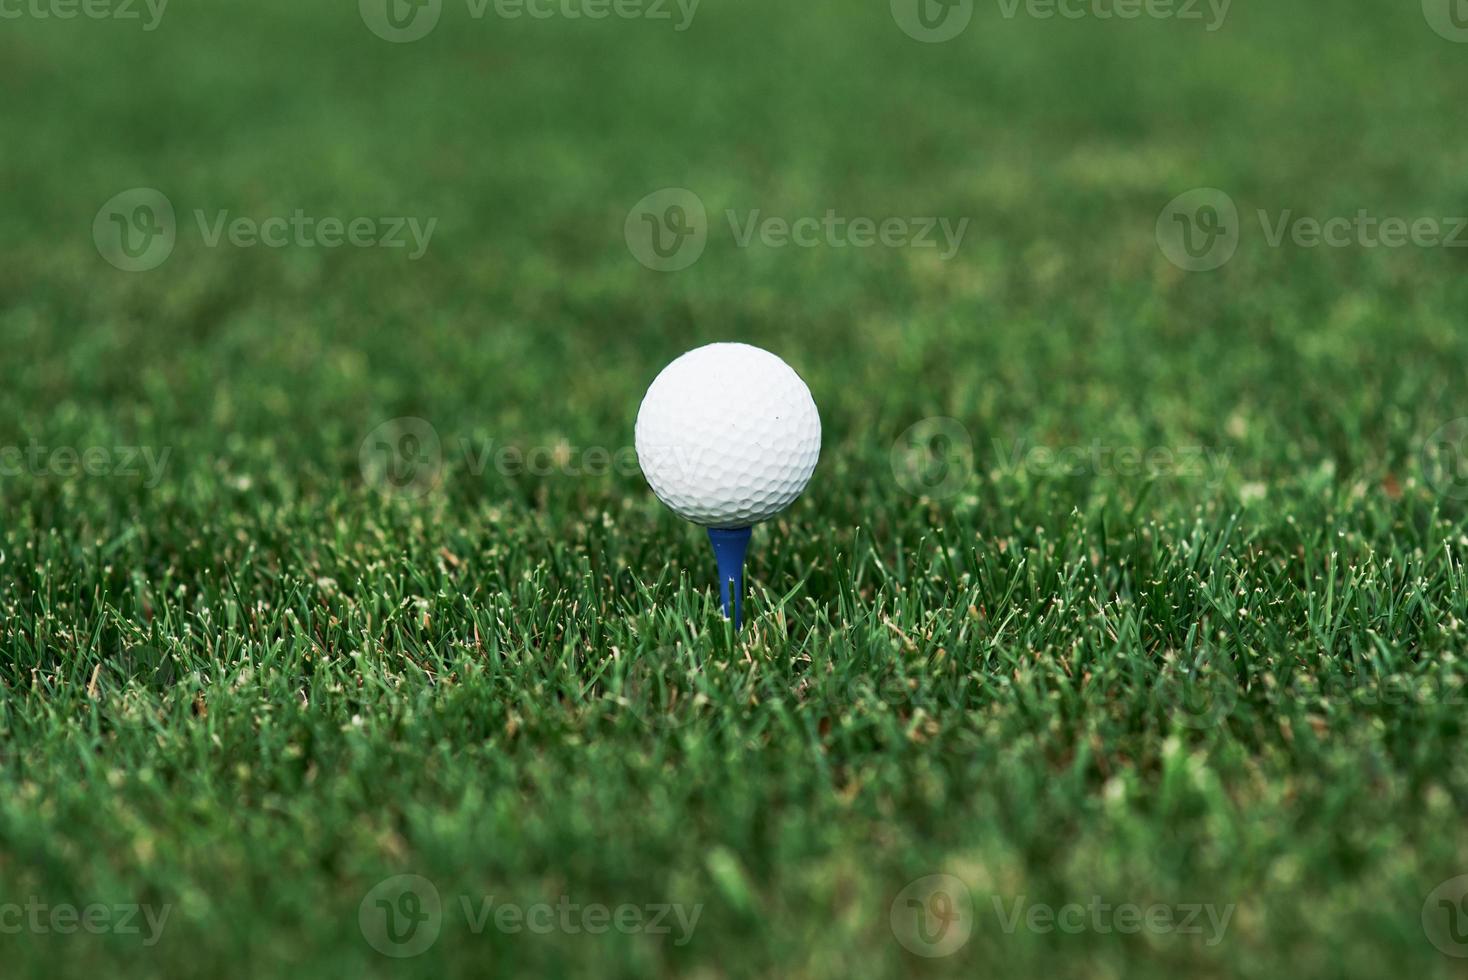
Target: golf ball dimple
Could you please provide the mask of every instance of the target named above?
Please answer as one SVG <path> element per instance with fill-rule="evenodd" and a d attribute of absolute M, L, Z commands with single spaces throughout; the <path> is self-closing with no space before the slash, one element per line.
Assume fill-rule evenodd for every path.
<path fill-rule="evenodd" d="M 691 350 L 670 363 L 653 381 L 641 403 L 636 422 L 635 443 L 640 467 L 657 497 L 682 518 L 700 525 L 721 528 L 747 527 L 773 517 L 793 503 L 807 485 L 819 457 L 821 435 L 819 414 L 808 388 L 796 372 L 775 354 L 744 343 L 717 343 Z"/>

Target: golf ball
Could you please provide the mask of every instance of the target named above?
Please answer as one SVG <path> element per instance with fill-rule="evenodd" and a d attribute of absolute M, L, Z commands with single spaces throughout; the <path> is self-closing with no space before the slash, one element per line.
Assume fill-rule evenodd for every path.
<path fill-rule="evenodd" d="M 717 343 L 691 350 L 670 363 L 653 381 L 641 403 L 636 422 L 635 443 L 641 469 L 658 498 L 681 517 L 699 525 L 718 528 L 743 528 L 768 519 L 787 508 L 804 490 L 817 463 L 821 442 L 820 417 L 807 385 L 782 359 L 766 350 L 740 343 Z"/>

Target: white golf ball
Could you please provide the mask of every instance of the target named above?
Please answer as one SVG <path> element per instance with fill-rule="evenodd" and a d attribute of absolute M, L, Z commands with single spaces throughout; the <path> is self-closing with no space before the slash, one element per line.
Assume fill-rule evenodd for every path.
<path fill-rule="evenodd" d="M 641 469 L 657 497 L 682 518 L 700 525 L 719 528 L 743 528 L 768 519 L 787 508 L 804 490 L 817 463 L 821 441 L 820 419 L 809 389 L 796 372 L 774 354 L 744 343 L 716 343 L 689 351 L 672 362 L 654 379 L 641 404 L 636 421 L 635 444 Z"/>

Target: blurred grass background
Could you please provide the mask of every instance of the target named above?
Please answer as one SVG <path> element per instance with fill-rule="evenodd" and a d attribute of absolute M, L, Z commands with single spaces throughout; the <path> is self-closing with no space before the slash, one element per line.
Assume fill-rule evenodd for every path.
<path fill-rule="evenodd" d="M 162 482 L 30 472 L 1 479 L 0 901 L 171 903 L 165 936 L 6 935 L 7 974 L 619 975 L 1331 976 L 1454 975 L 1419 921 L 1427 892 L 1467 868 L 1461 704 L 1442 696 L 1403 706 L 1271 694 L 1332 676 L 1358 692 L 1386 675 L 1455 691 L 1462 651 L 1462 505 L 1423 479 L 1422 441 L 1463 408 L 1465 253 L 1451 249 L 1268 248 L 1254 213 L 1447 217 L 1468 212 L 1461 106 L 1468 48 L 1435 35 L 1415 5 L 1234 3 L 1219 30 L 1180 20 L 1043 20 L 979 3 L 968 30 L 942 45 L 909 38 L 884 2 L 705 0 L 684 32 L 669 21 L 477 18 L 448 1 L 436 30 L 413 44 L 382 41 L 350 4 L 170 4 L 159 23 L 22 16 L 0 22 L 0 444 L 168 449 Z M 627 447 L 640 392 L 664 363 L 691 346 L 734 338 L 778 351 L 811 383 L 825 426 L 823 461 L 806 499 L 758 537 L 751 610 L 765 618 L 733 647 L 709 608 L 705 542 L 662 510 L 638 477 L 475 473 L 459 446 Z M 684 947 L 648 936 L 470 934 L 456 898 L 577 901 L 703 903 L 699 929 Z M 1002 933 L 989 898 L 1237 903 L 1226 938 Z M 970 218 L 961 250 L 737 247 L 724 213 Z M 436 218 L 429 250 L 205 247 L 194 211 L 260 219 L 301 209 L 311 216 Z M 1004 447 L 1092 445 L 1226 452 L 1221 480 L 1013 472 Z M 894 940 L 887 909 L 905 883 L 935 872 L 961 876 L 976 897 L 975 936 L 951 958 L 921 961 Z M 1244 217 L 1239 253 L 1218 272 L 1186 274 L 1161 255 L 1154 226 L 1168 200 L 1198 186 L 1226 190 Z M 442 938 L 420 958 L 394 962 L 363 940 L 357 906 L 378 881 L 405 872 L 433 879 L 446 901 Z M 662 275 L 637 264 L 622 236 L 629 207 L 669 185 L 694 189 L 710 212 L 709 248 L 690 269 Z M 133 186 L 159 188 L 178 211 L 178 246 L 156 270 L 124 273 L 102 261 L 90 231 L 102 203 Z M 446 447 L 442 487 L 419 499 L 385 495 L 365 481 L 358 451 L 375 426 L 405 415 L 429 420 Z M 889 454 L 910 424 L 935 415 L 959 419 L 972 437 L 974 475 L 956 497 L 914 497 L 894 475 Z M 1239 684 L 1239 707 L 1205 731 L 1179 724 L 1155 689 L 1166 664 L 1212 639 Z"/>

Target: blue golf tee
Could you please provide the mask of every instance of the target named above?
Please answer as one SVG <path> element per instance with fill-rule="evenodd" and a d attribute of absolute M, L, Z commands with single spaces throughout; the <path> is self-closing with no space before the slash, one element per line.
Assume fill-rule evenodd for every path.
<path fill-rule="evenodd" d="M 717 562 L 723 608 L 725 618 L 732 618 L 736 629 L 742 626 L 743 568 L 748 545 L 752 534 L 752 527 L 729 529 L 709 528 L 708 533 Z"/>

